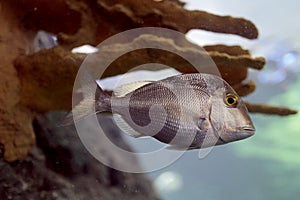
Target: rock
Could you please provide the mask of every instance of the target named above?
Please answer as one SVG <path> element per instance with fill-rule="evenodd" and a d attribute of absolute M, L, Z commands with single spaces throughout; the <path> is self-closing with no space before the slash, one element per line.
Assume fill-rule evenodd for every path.
<path fill-rule="evenodd" d="M 26 159 L 22 161 L 16 161 L 10 164 L 0 160 L 0 199 L 20 199 L 24 200 L 29 199 L 57 199 L 61 200 L 68 199 L 89 199 L 93 200 L 103 199 L 107 200 L 112 199 L 151 199 L 158 199 L 150 181 L 142 174 L 135 174 L 125 173 L 115 170 L 104 165 L 91 156 L 83 146 L 77 134 L 74 126 L 64 127 L 58 127 L 57 124 L 66 113 L 61 113 L 57 112 L 38 116 L 34 122 L 34 126 L 37 137 L 37 145 Z M 119 145 L 130 149 L 128 145 L 125 143 L 117 129 L 110 129 L 112 132 L 112 140 Z M 110 121 L 110 118 L 104 117 L 103 120 Z"/>

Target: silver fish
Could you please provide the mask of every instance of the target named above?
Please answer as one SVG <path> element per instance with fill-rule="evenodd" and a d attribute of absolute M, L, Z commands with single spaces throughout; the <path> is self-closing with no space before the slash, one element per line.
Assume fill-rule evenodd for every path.
<path fill-rule="evenodd" d="M 200 73 L 173 76 L 156 82 L 149 81 L 130 83 L 121 86 L 115 89 L 113 95 L 108 95 L 98 86 L 95 98 L 91 99 L 85 99 L 75 106 L 72 112 L 77 114 L 75 119 L 70 113 L 66 118 L 62 124 L 66 125 L 89 115 L 84 111 L 95 105 L 96 113 L 107 112 L 113 113 L 117 125 L 126 132 L 134 137 L 151 136 L 175 149 L 196 149 L 219 145 L 247 138 L 253 135 L 255 131 L 253 124 L 250 118 L 246 107 L 242 100 L 232 88 L 229 84 L 219 77 L 215 75 Z"/>

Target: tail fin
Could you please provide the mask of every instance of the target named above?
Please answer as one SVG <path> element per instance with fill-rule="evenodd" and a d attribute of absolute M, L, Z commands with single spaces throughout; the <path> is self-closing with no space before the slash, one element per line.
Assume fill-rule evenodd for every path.
<path fill-rule="evenodd" d="M 111 96 L 102 90 L 102 89 L 97 83 L 97 87 L 95 97 L 96 101 L 95 102 L 95 108 L 97 112 L 107 112 L 105 111 L 111 112 Z"/>
<path fill-rule="evenodd" d="M 92 114 L 101 112 L 110 111 L 111 111 L 110 98 L 110 96 L 103 91 L 100 87 L 101 86 L 97 85 L 96 93 L 90 94 L 83 99 L 79 104 L 74 107 L 73 108 L 71 112 L 67 115 L 59 125 L 60 126 L 66 126 L 74 123 L 75 122 L 80 120 Z"/>

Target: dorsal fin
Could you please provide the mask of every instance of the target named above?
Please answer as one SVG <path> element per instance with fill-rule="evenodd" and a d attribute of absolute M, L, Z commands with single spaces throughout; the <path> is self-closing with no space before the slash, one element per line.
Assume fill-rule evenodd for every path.
<path fill-rule="evenodd" d="M 152 83 L 152 81 L 137 81 L 139 82 L 134 82 L 126 84 L 119 86 L 118 87 L 114 89 L 114 95 L 118 97 L 122 97 L 131 92 L 141 87 L 150 83 Z"/>

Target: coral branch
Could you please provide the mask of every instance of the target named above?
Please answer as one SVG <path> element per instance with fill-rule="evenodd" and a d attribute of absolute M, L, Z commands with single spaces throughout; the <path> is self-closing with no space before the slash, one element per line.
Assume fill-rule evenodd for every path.
<path fill-rule="evenodd" d="M 245 83 L 241 83 L 233 86 L 233 87 L 237 93 L 241 96 L 246 96 L 250 94 L 255 91 L 256 87 L 255 83 L 252 81 L 248 81 L 250 82 L 243 84 Z"/>
<path fill-rule="evenodd" d="M 255 113 L 259 113 L 275 115 L 285 116 L 290 115 L 297 114 L 298 112 L 299 111 L 295 110 L 285 107 L 282 107 L 272 106 L 264 104 L 253 104 L 246 102 L 246 105 L 249 111 L 250 112 Z"/>
<path fill-rule="evenodd" d="M 228 16 L 224 16 L 222 17 L 210 14 L 206 12 L 200 11 L 194 11 L 190 13 L 189 21 L 190 20 L 194 23 L 194 27 L 192 27 L 192 28 L 201 29 L 214 32 L 240 35 L 241 36 L 250 39 L 254 39 L 258 37 L 258 31 L 253 23 L 249 21 L 242 18 L 235 18 Z M 184 27 L 186 28 L 185 32 L 191 29 L 191 27 Z"/>
<path fill-rule="evenodd" d="M 202 11 L 189 11 L 184 9 L 178 2 L 170 1 L 163 1 L 159 2 L 146 0 L 142 0 L 138 1 L 134 0 L 119 0 L 112 2 L 110 0 L 94 1 L 87 2 L 84 4 L 89 4 L 93 6 L 92 10 L 89 6 L 84 6 L 77 3 L 73 0 L 68 0 L 68 4 L 71 9 L 81 14 L 81 27 L 75 35 L 60 34 L 60 43 L 69 48 L 77 46 L 86 43 L 97 45 L 106 38 L 112 35 L 126 30 L 129 28 L 134 28 L 152 26 L 170 28 L 185 33 L 192 29 L 201 29 L 214 32 L 240 35 L 240 36 L 251 39 L 257 38 L 258 34 L 257 29 L 253 23 L 245 19 L 226 16 L 219 16 Z M 110 25 L 114 23 L 114 27 Z"/>
<path fill-rule="evenodd" d="M 203 48 L 208 51 L 210 52 L 214 52 L 225 53 L 229 55 L 235 56 L 244 55 L 250 55 L 250 54 L 249 50 L 246 50 L 239 46 L 230 46 L 219 44 L 217 45 L 212 45 L 204 46 Z"/>
<path fill-rule="evenodd" d="M 39 52 L 32 55 L 19 57 L 15 62 L 15 64 L 22 86 L 20 102 L 22 104 L 37 112 L 44 112 L 52 110 L 69 109 L 71 108 L 71 101 L 73 84 L 79 67 L 85 56 L 78 54 L 73 54 L 60 47 L 56 47 L 48 50 L 42 50 Z"/>
<path fill-rule="evenodd" d="M 259 70 L 262 69 L 265 64 L 265 60 L 263 57 L 253 58 L 252 58 L 248 55 L 232 56 L 224 53 L 216 52 L 209 52 L 209 54 L 213 59 L 216 63 L 217 65 L 228 66 L 235 66 L 246 67 L 255 69 Z"/>
<path fill-rule="evenodd" d="M 29 108 L 38 112 L 44 112 L 52 110 L 65 109 L 69 109 L 70 107 L 72 88 L 77 71 L 85 57 L 83 54 L 74 54 L 60 47 L 56 47 L 48 50 L 43 50 L 32 55 L 19 57 L 15 63 L 22 86 L 21 97 L 21 103 Z M 197 71 L 191 64 L 177 55 L 169 52 L 153 49 L 141 49 L 124 55 L 115 60 L 100 78 L 108 77 L 126 73 L 134 67 L 147 63 L 161 63 L 174 68 L 183 73 L 193 73 Z M 163 46 L 168 49 L 173 49 L 178 52 L 183 53 L 194 59 L 203 59 L 209 61 L 209 56 L 199 48 L 183 47 L 176 45 L 172 40 L 151 35 L 141 35 L 133 40 L 131 43 L 119 44 L 108 46 L 100 53 L 105 55 L 106 59 L 124 49 L 141 44 L 151 43 L 152 45 Z M 220 71 L 223 78 L 232 85 L 234 85 L 239 94 L 243 96 L 255 90 L 254 83 L 240 84 L 247 76 L 247 68 L 241 67 L 237 61 L 230 64 L 232 60 L 228 60 L 223 67 L 224 62 L 216 63 Z M 97 56 L 95 56 L 91 66 L 96 66 L 90 70 L 96 72 L 101 61 L 97 60 Z M 240 56 L 234 56 L 237 60 Z M 220 55 L 229 56 L 223 53 Z M 36 97 L 33 100 L 32 96 Z M 154 68 L 151 70 L 158 70 Z"/>

